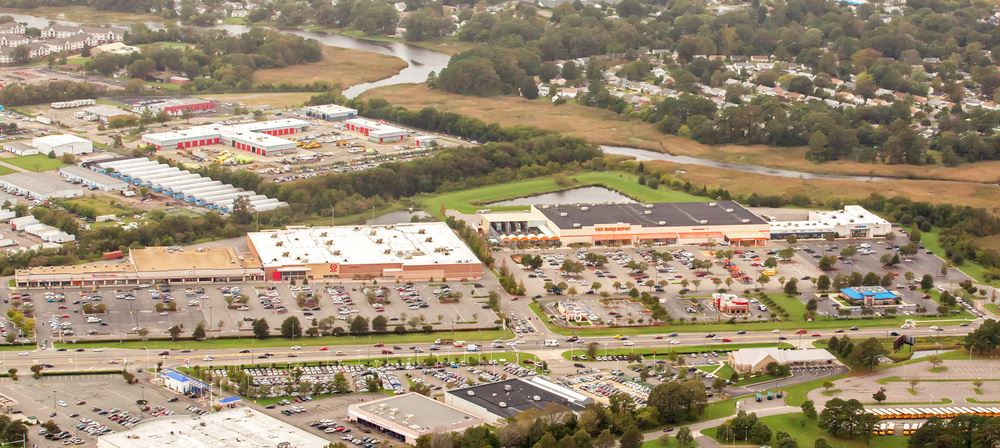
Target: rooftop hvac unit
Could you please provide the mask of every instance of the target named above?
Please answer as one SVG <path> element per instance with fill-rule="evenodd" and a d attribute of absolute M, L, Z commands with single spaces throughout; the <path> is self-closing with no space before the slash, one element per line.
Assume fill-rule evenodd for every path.
<path fill-rule="evenodd" d="M 718 205 L 716 202 L 709 202 L 708 206 L 710 207 L 714 207 Z"/>
<path fill-rule="evenodd" d="M 750 219 L 745 218 L 740 221 L 745 224 L 750 222 Z"/>
<path fill-rule="evenodd" d="M 468 390 L 467 393 L 468 396 L 475 396 L 475 391 L 471 390 Z"/>
<path fill-rule="evenodd" d="M 534 395 L 532 398 L 533 400 L 537 402 L 537 401 L 541 401 L 541 397 L 537 395 Z"/>
<path fill-rule="evenodd" d="M 658 221 L 658 224 L 661 225 L 661 226 L 666 224 L 666 221 L 660 220 L 662 221 Z"/>
<path fill-rule="evenodd" d="M 643 207 L 649 209 L 653 208 L 655 206 L 652 204 L 643 204 Z"/>
<path fill-rule="evenodd" d="M 726 210 L 725 208 L 726 212 L 731 213 L 735 210 L 731 208 L 727 208 Z"/>
<path fill-rule="evenodd" d="M 499 402 L 498 405 L 501 408 L 505 408 L 507 407 L 507 403 L 505 402 Z"/>
<path fill-rule="evenodd" d="M 581 226 L 581 224 L 579 223 L 573 223 L 573 227 L 576 228 L 580 228 Z"/>
<path fill-rule="evenodd" d="M 703 220 L 699 220 L 699 223 L 705 225 L 703 224 L 708 224 L 708 220 L 702 219 Z"/>
<path fill-rule="evenodd" d="M 643 213 L 645 215 L 651 215 L 652 211 L 650 210 L 644 210 Z"/>
<path fill-rule="evenodd" d="M 508 384 L 503 386 L 503 389 L 508 392 L 512 391 L 512 387 Z"/>
<path fill-rule="evenodd" d="M 584 206 L 580 207 L 581 212 L 582 211 L 586 211 L 589 210 L 589 207 L 585 206 Z"/>
<path fill-rule="evenodd" d="M 561 212 L 558 214 L 562 217 L 564 217 L 568 216 L 568 213 L 567 212 Z"/>

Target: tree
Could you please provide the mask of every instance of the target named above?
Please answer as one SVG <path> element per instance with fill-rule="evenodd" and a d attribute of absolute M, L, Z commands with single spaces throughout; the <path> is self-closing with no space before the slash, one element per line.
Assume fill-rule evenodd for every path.
<path fill-rule="evenodd" d="M 820 275 L 817 279 L 817 285 L 818 290 L 823 291 L 829 290 L 831 285 L 831 281 L 829 276 L 825 275 Z"/>
<path fill-rule="evenodd" d="M 180 327 L 177 325 L 173 325 L 168 331 L 171 337 L 172 338 L 170 339 L 175 341 L 182 331 Z"/>
<path fill-rule="evenodd" d="M 250 197 L 246 195 L 238 196 L 233 202 L 230 216 L 234 223 L 242 225 L 246 225 L 253 222 L 255 211 L 250 201 Z"/>
<path fill-rule="evenodd" d="M 369 328 L 369 320 L 359 315 L 352 319 L 350 323 L 350 332 L 355 335 L 367 333 Z"/>
<path fill-rule="evenodd" d="M 870 438 L 871 429 L 877 422 L 878 418 L 872 414 L 866 413 L 862 404 L 857 399 L 843 400 L 839 398 L 834 398 L 827 402 L 824 409 L 820 414 L 819 425 L 836 437 L 854 438 L 859 437 Z"/>
<path fill-rule="evenodd" d="M 781 249 L 778 254 L 779 258 L 783 261 L 788 261 L 792 259 L 794 255 L 795 251 L 794 247 L 786 247 Z"/>
<path fill-rule="evenodd" d="M 36 379 L 41 378 L 41 374 L 44 367 L 40 364 L 35 364 L 30 367 L 30 369 L 33 375 L 32 376 Z"/>
<path fill-rule="evenodd" d="M 50 434 L 59 434 L 62 430 L 54 421 L 50 419 L 45 422 L 41 426 Z"/>
<path fill-rule="evenodd" d="M 764 267 L 769 268 L 773 268 L 777 267 L 777 260 L 773 257 L 768 257 L 764 262 Z"/>
<path fill-rule="evenodd" d="M 813 400 L 805 400 L 801 406 L 802 412 L 803 415 L 810 420 L 816 420 L 817 416 L 817 412 Z"/>
<path fill-rule="evenodd" d="M 815 440 L 814 448 L 832 448 L 828 441 L 824 438 L 819 438 Z"/>
<path fill-rule="evenodd" d="M 694 443 L 694 439 L 690 430 L 688 426 L 684 426 L 679 428 L 676 436 L 677 444 L 679 448 L 687 448 L 691 447 Z"/>
<path fill-rule="evenodd" d="M 865 371 L 869 371 L 878 366 L 880 358 L 886 355 L 887 352 L 880 342 L 875 338 L 869 338 L 855 345 L 847 356 L 846 363 L 856 370 Z"/>
<path fill-rule="evenodd" d="M 620 448 L 640 448 L 642 444 L 643 438 L 642 434 L 635 425 L 630 425 L 622 434 L 619 441 Z"/>
<path fill-rule="evenodd" d="M 779 430 L 775 437 L 775 448 L 798 448 L 798 442 L 787 433 Z"/>
<path fill-rule="evenodd" d="M 833 257 L 825 255 L 819 259 L 818 266 L 821 270 L 826 271 L 831 270 L 835 261 Z"/>
<path fill-rule="evenodd" d="M 192 333 L 192 337 L 196 340 L 202 340 L 206 338 L 205 322 L 199 322 L 196 326 Z"/>
<path fill-rule="evenodd" d="M 828 391 L 834 387 L 834 383 L 833 382 L 829 380 L 825 380 L 822 384 L 822 387 L 826 390 Z"/>
<path fill-rule="evenodd" d="M 872 396 L 875 401 L 879 403 L 884 402 L 887 398 L 884 388 L 880 388 L 879 390 L 875 392 Z"/>
<path fill-rule="evenodd" d="M 798 295 L 797 283 L 797 279 L 793 277 L 786 282 L 784 286 L 784 293 L 788 295 Z"/>
<path fill-rule="evenodd" d="M 378 332 L 385 332 L 387 328 L 388 320 L 383 315 L 379 315 L 371 319 L 371 327 L 373 331 Z"/>
<path fill-rule="evenodd" d="M 7 370 L 8 374 L 12 380 L 17 381 L 17 375 L 18 369 L 14 368 L 11 368 Z"/>
<path fill-rule="evenodd" d="M 268 323 L 264 318 L 260 318 L 253 321 L 252 326 L 253 333 L 255 338 L 260 339 L 267 339 L 270 335 L 270 328 Z"/>
<path fill-rule="evenodd" d="M 930 274 L 924 274 L 921 279 L 920 285 L 923 291 L 928 291 L 934 287 L 934 283 L 933 278 Z"/>
<path fill-rule="evenodd" d="M 303 331 L 302 326 L 297 316 L 290 316 L 282 322 L 280 329 L 282 337 L 291 339 L 301 337 Z"/>
<path fill-rule="evenodd" d="M 583 264 L 573 260 L 567 259 L 562 263 L 561 270 L 564 272 L 571 275 L 576 275 L 580 273 L 584 270 Z"/>
<path fill-rule="evenodd" d="M 759 445 L 764 445 L 770 442 L 772 435 L 771 429 L 765 424 L 762 422 L 758 421 L 750 428 L 748 440 Z"/>
<path fill-rule="evenodd" d="M 333 389 L 335 393 L 341 394 L 350 392 L 350 387 L 346 377 L 342 372 L 338 372 L 334 378 L 334 382 Z"/>

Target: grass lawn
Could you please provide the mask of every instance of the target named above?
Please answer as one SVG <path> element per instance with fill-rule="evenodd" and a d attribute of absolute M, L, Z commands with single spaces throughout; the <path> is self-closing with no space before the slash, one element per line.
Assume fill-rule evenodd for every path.
<path fill-rule="evenodd" d="M 675 437 L 667 433 L 662 433 L 670 435 L 668 439 L 666 444 L 660 442 L 660 438 L 653 440 L 644 442 L 641 446 L 643 448 L 674 448 L 678 447 L 678 445 Z M 676 430 L 675 432 L 670 434 L 675 434 Z"/>
<path fill-rule="evenodd" d="M 44 154 L 34 154 L 36 155 L 20 156 L 0 159 L 0 161 L 13 165 L 26 170 L 38 172 L 52 171 L 62 167 L 65 164 L 58 158 L 50 158 Z"/>
<path fill-rule="evenodd" d="M 997 304 L 989 303 L 984 306 L 987 311 L 995 316 L 1000 316 L 1000 308 Z"/>
<path fill-rule="evenodd" d="M 136 45 L 136 47 L 142 49 L 154 47 L 158 48 L 175 49 L 183 50 L 191 46 L 183 42 L 165 41 L 160 41 L 149 43 Z"/>
<path fill-rule="evenodd" d="M 842 374 L 831 377 L 814 380 L 793 385 L 783 389 L 785 396 L 786 404 L 790 406 L 801 406 L 806 400 L 806 396 L 811 390 L 822 387 L 823 383 L 828 380 L 832 382 L 847 377 L 849 374 Z"/>
<path fill-rule="evenodd" d="M 4 175 L 13 173 L 16 172 L 12 169 L 5 166 L 0 166 L 0 175 Z M 1 162 L 4 159 L 0 159 Z"/>
<path fill-rule="evenodd" d="M 565 185 L 558 184 L 556 180 L 557 176 L 549 176 L 489 186 L 423 196 L 417 198 L 423 205 L 424 211 L 443 219 L 439 212 L 442 207 L 464 213 L 474 213 L 477 209 L 488 208 L 495 211 L 506 210 L 522 210 L 528 208 L 516 206 L 490 207 L 489 203 L 535 195 L 551 192 L 596 185 L 617 191 L 640 202 L 699 202 L 707 199 L 679 191 L 663 189 L 653 189 L 638 184 L 636 176 L 622 172 L 583 172 L 565 176 L 573 182 Z"/>
<path fill-rule="evenodd" d="M 940 257 L 947 260 L 944 249 L 940 246 L 940 227 L 935 227 L 930 231 L 926 232 L 922 232 L 921 243 L 929 250 Z M 980 264 L 970 261 L 966 261 L 956 267 L 960 270 L 982 284 L 986 284 L 984 275 L 988 270 Z M 1000 281 L 995 281 L 989 284 L 995 286 L 1000 286 Z"/>
<path fill-rule="evenodd" d="M 99 195 L 101 196 L 89 196 L 59 201 L 57 202 L 87 206 L 93 208 L 98 216 L 111 214 L 121 216 L 134 214 L 136 211 L 123 205 L 115 199 L 107 196 Z"/>
<path fill-rule="evenodd" d="M 287 83 L 294 84 L 306 84 L 319 81 L 339 84 L 343 87 L 348 87 L 356 84 L 384 79 L 394 75 L 407 66 L 406 62 L 396 57 L 357 50 L 326 46 L 322 47 L 323 58 L 319 61 L 312 63 L 292 65 L 287 67 L 259 70 L 253 73 L 254 85 Z"/>
<path fill-rule="evenodd" d="M 908 438 L 899 436 L 885 436 L 873 438 L 871 444 L 861 440 L 855 440 L 835 438 L 823 429 L 819 428 L 816 422 L 808 419 L 800 413 L 786 414 L 764 417 L 759 419 L 771 429 L 773 435 L 781 431 L 786 432 L 797 441 L 799 446 L 805 448 L 812 447 L 815 441 L 820 438 L 825 438 L 832 446 L 840 448 L 866 448 L 872 446 L 876 446 L 880 448 L 903 448 L 907 446 Z M 701 431 L 705 435 L 715 438 L 717 427 Z"/>
<path fill-rule="evenodd" d="M 207 94 L 202 96 L 213 100 L 238 104 L 243 104 L 249 107 L 254 107 L 266 105 L 277 108 L 296 107 L 301 106 L 313 96 L 317 92 L 283 92 L 279 93 L 263 92 L 258 93 Z"/>
<path fill-rule="evenodd" d="M 741 399 L 752 396 L 750 395 L 743 396 L 735 397 L 725 400 L 717 401 L 706 405 L 699 420 L 703 421 L 712 420 L 734 415 L 736 414 L 736 403 Z"/>
<path fill-rule="evenodd" d="M 804 303 L 794 296 L 789 296 L 783 293 L 772 293 L 767 296 L 789 313 L 789 320 L 802 320 L 802 318 L 806 312 L 806 307 Z"/>
<path fill-rule="evenodd" d="M 357 336 L 330 336 L 314 338 L 288 339 L 277 337 L 261 340 L 250 337 L 235 339 L 210 339 L 202 341 L 182 340 L 174 342 L 165 340 L 147 341 L 131 340 L 120 343 L 115 341 L 86 342 L 57 344 L 61 347 L 74 348 L 94 348 L 165 349 L 218 349 L 222 348 L 247 349 L 285 347 L 294 345 L 307 346 L 330 346 L 383 343 L 388 344 L 429 343 L 439 338 L 446 338 L 484 341 L 500 338 L 510 338 L 513 334 L 509 331 L 495 330 L 485 331 L 450 332 L 412 333 L 401 335 L 392 334 Z"/>

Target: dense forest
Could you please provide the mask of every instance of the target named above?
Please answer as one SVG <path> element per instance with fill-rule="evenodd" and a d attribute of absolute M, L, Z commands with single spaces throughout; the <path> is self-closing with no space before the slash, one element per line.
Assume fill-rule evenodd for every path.
<path fill-rule="evenodd" d="M 993 130 L 1000 127 L 1000 112 L 961 105 L 970 93 L 1000 100 L 1000 71 L 994 61 L 1000 54 L 1000 36 L 991 20 L 993 6 L 984 2 L 908 1 L 903 12 L 886 20 L 878 5 L 864 4 L 855 8 L 834 1 L 794 0 L 771 2 L 766 8 L 757 1 L 718 15 L 703 1 L 691 0 L 654 4 L 625 0 L 615 7 L 616 16 L 580 3 L 567 3 L 554 8 L 549 19 L 542 18 L 531 5 L 520 4 L 512 11 L 474 13 L 458 31 L 458 39 L 488 44 L 456 55 L 447 68 L 428 81 L 432 86 L 455 93 L 484 96 L 518 93 L 532 99 L 536 75 L 544 82 L 559 75 L 572 85 L 588 87 L 579 102 L 637 116 L 656 124 L 662 132 L 686 136 L 707 144 L 735 143 L 809 147 L 808 158 L 818 162 L 847 158 L 871 162 L 921 164 L 939 162 L 949 165 L 1000 158 L 1000 143 Z M 866 100 L 885 99 L 890 105 L 864 105 L 840 109 L 821 102 L 785 102 L 757 95 L 747 100 L 748 89 L 727 79 L 754 83 L 824 99 L 842 80 L 854 76 L 853 92 Z M 632 81 L 645 81 L 683 92 L 680 97 L 662 99 L 638 110 L 607 90 L 601 78 L 605 71 L 616 64 L 622 67 L 617 74 Z M 754 55 L 770 55 L 779 61 L 800 64 L 813 73 L 809 76 L 784 74 L 778 66 L 752 75 L 727 69 L 722 60 L 708 60 L 704 55 L 745 58 Z M 676 51 L 676 57 L 662 61 L 670 79 L 652 76 L 647 49 Z M 721 108 L 706 99 L 685 98 L 685 92 L 699 98 L 701 85 L 726 89 L 727 108 Z M 939 111 L 913 101 L 930 93 L 942 94 L 957 106 Z M 584 66 L 554 71 L 552 61 L 591 57 Z M 933 129 L 930 139 L 918 135 L 922 129 Z M 941 152 L 936 159 L 928 155 L 930 149 Z M 901 98 L 878 89 L 900 93 Z"/>

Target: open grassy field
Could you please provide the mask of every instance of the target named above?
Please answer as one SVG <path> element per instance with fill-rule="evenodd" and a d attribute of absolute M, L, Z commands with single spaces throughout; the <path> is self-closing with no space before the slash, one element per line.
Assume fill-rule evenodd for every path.
<path fill-rule="evenodd" d="M 921 243 L 929 250 L 943 259 L 948 259 L 945 255 L 945 251 L 940 244 L 940 228 L 932 228 L 932 230 L 927 232 L 921 232 Z M 966 261 L 956 267 L 974 279 L 978 282 L 986 284 L 984 275 L 987 271 L 986 268 L 979 264 L 971 261 Z M 994 235 L 993 237 L 982 239 L 988 241 L 990 245 L 1000 241 L 1000 235 Z M 993 281 L 991 284 L 995 286 L 1000 285 L 1000 281 Z"/>
<path fill-rule="evenodd" d="M 293 65 L 288 67 L 259 70 L 254 73 L 254 84 L 259 85 L 267 83 L 275 84 L 284 83 L 294 83 L 303 84 L 321 81 L 346 87 L 361 83 L 379 80 L 394 75 L 407 66 L 406 62 L 396 57 L 371 53 L 362 51 L 328 46 L 323 46 L 323 59 L 313 63 Z"/>
<path fill-rule="evenodd" d="M 115 198 L 103 195 L 94 195 L 59 201 L 61 203 L 66 203 L 76 205 L 84 205 L 94 208 L 96 215 L 116 215 L 121 216 L 134 214 L 135 210 L 124 206 L 118 201 Z"/>
<path fill-rule="evenodd" d="M 362 97 L 383 97 L 397 105 L 413 109 L 431 106 L 503 125 L 534 125 L 584 138 L 596 143 L 630 146 L 669 153 L 812 172 L 900 177 L 898 181 L 879 183 L 877 188 L 880 193 L 888 195 L 898 194 L 917 200 L 939 203 L 961 203 L 1000 212 L 1000 206 L 995 199 L 1000 193 L 997 171 L 1000 161 L 983 162 L 952 167 L 934 166 L 922 167 L 844 162 L 815 164 L 804 159 L 805 148 L 774 148 L 760 145 L 752 146 L 726 145 L 708 146 L 680 137 L 660 134 L 652 124 L 625 118 L 606 110 L 569 103 L 557 106 L 544 99 L 531 100 L 510 96 L 484 98 L 463 96 L 432 89 L 422 85 L 400 85 L 367 91 Z M 688 171 L 682 178 L 701 184 L 725 187 L 733 191 L 781 194 L 805 193 L 821 198 L 833 197 L 866 198 L 875 189 L 870 182 L 829 180 L 804 180 L 740 173 L 697 166 L 673 164 L 671 171 L 678 168 Z M 956 182 L 926 182 L 908 179 L 949 179 Z"/>
<path fill-rule="evenodd" d="M 248 93 L 216 94 L 202 95 L 206 98 L 218 101 L 229 102 L 239 104 L 243 104 L 250 107 L 257 107 L 265 105 L 277 108 L 296 107 L 301 106 L 313 96 L 317 92 L 281 92 L 277 93 L 269 92 L 262 92 L 258 93 Z"/>
<path fill-rule="evenodd" d="M 13 157 L 0 159 L 0 161 L 16 166 L 23 169 L 36 172 L 52 171 L 64 166 L 63 162 L 58 158 L 50 158 L 46 155 L 42 154 L 36 154 L 34 155 Z"/>
<path fill-rule="evenodd" d="M 833 446 L 840 448 L 866 448 L 872 446 L 883 448 L 903 448 L 907 446 L 908 437 L 894 436 L 885 436 L 874 438 L 870 444 L 862 440 L 855 440 L 835 438 L 818 426 L 816 421 L 810 420 L 800 413 L 793 413 L 764 417 L 759 419 L 771 429 L 773 435 L 780 431 L 787 433 L 798 442 L 799 447 L 811 447 L 818 438 L 824 438 Z M 716 428 L 711 428 L 701 432 L 710 437 L 715 438 Z"/>
<path fill-rule="evenodd" d="M 463 96 L 432 89 L 422 85 L 401 85 L 374 90 L 364 95 L 391 97 L 392 103 L 406 107 L 437 106 L 488 121 L 495 121 L 505 125 L 519 124 L 546 123 L 547 127 L 583 137 L 601 144 L 623 144 L 680 155 L 710 158 L 730 162 L 769 166 L 802 171 L 859 175 L 878 175 L 903 178 L 918 178 L 997 183 L 999 176 L 1000 160 L 952 167 L 936 166 L 925 167 L 894 165 L 882 165 L 845 161 L 817 164 L 805 160 L 806 148 L 769 147 L 764 145 L 729 145 L 709 146 L 681 137 L 661 134 L 650 124 L 634 120 L 625 120 L 609 111 L 572 104 L 556 106 L 544 99 L 531 100 L 510 96 L 484 98 Z"/>
<path fill-rule="evenodd" d="M 82 5 L 72 6 L 35 6 L 30 9 L 8 8 L 0 8 L 0 14 L 26 14 L 53 19 L 73 21 L 86 24 L 103 25 L 111 23 L 124 23 L 154 21 L 163 21 L 162 17 L 149 14 L 108 11 L 101 11 Z"/>
<path fill-rule="evenodd" d="M 16 172 L 12 169 L 8 167 L 4 166 L 0 166 L 0 175 L 4 175 L 13 173 Z M 3 160 L 1 159 L 0 159 L 1 162 Z"/>
<path fill-rule="evenodd" d="M 473 213 L 478 209 L 489 207 L 493 211 L 527 209 L 527 207 L 509 206 L 502 207 L 488 206 L 489 203 L 550 192 L 597 185 L 612 189 L 641 202 L 694 202 L 703 201 L 707 199 L 679 191 L 663 189 L 654 189 L 638 184 L 636 176 L 628 173 L 618 172 L 585 172 L 565 176 L 570 182 L 560 184 L 556 175 L 470 189 L 425 196 L 417 198 L 423 205 L 427 212 L 439 217 L 441 207 L 464 213 Z"/>

